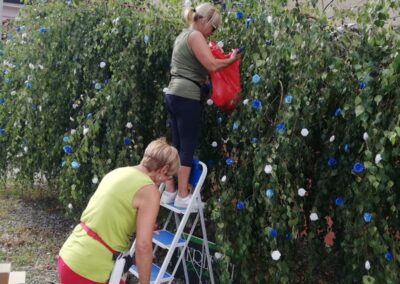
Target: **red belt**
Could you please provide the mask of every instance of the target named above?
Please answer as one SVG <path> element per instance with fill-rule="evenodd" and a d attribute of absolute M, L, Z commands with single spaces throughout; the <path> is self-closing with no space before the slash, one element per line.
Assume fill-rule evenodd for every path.
<path fill-rule="evenodd" d="M 121 253 L 114 250 L 102 240 L 100 236 L 97 235 L 97 233 L 90 229 L 87 225 L 82 222 L 80 224 L 83 229 L 87 234 L 87 235 L 91 237 L 97 241 L 99 242 L 113 254 L 113 259 L 119 256 L 120 254 Z"/>

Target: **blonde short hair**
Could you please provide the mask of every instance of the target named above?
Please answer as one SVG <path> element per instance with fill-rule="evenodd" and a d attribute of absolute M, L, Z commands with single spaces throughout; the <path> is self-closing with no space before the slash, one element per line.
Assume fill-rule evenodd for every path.
<path fill-rule="evenodd" d="M 160 138 L 153 141 L 149 144 L 145 150 L 145 152 L 140 164 L 147 168 L 150 171 L 155 171 L 165 166 L 168 166 L 168 171 L 167 175 L 172 176 L 177 175 L 178 170 L 180 166 L 180 160 L 177 149 L 167 143 L 165 138 Z"/>
<path fill-rule="evenodd" d="M 221 21 L 221 17 L 218 11 L 212 4 L 208 3 L 204 3 L 199 5 L 194 9 L 191 7 L 186 7 L 183 13 L 184 20 L 190 25 L 192 23 L 197 21 L 202 18 L 206 18 L 208 22 L 214 26 L 214 27 L 218 27 L 220 25 Z"/>

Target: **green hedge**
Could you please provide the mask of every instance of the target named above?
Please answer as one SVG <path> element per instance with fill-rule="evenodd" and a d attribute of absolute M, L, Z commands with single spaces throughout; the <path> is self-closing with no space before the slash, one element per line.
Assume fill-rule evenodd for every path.
<path fill-rule="evenodd" d="M 198 156 L 210 166 L 207 182 L 208 208 L 215 230 L 214 237 L 224 254 L 218 274 L 221 283 L 228 283 L 228 276 L 222 267 L 230 261 L 238 265 L 238 279 L 245 283 L 306 283 L 325 282 L 348 283 L 376 280 L 396 284 L 400 279 L 399 261 L 400 147 L 400 36 L 386 23 L 389 8 L 400 9 L 397 1 L 383 1 L 360 8 L 356 14 L 340 12 L 331 20 L 306 5 L 289 11 L 281 0 L 267 2 L 246 0 L 233 11 L 230 6 L 223 14 L 223 24 L 215 35 L 215 40 L 223 40 L 226 50 L 240 46 L 246 47 L 241 59 L 242 103 L 229 115 L 219 111 L 213 106 L 205 105 Z M 48 4 L 37 3 L 26 7 L 3 46 L 0 103 L 0 171 L 4 178 L 11 170 L 19 180 L 32 180 L 34 173 L 41 172 L 47 177 L 50 189 L 58 195 L 68 214 L 78 215 L 104 174 L 115 167 L 137 163 L 147 143 L 158 136 L 170 136 L 163 102 L 163 90 L 168 84 L 170 58 L 174 39 L 182 27 L 180 1 L 167 1 L 155 6 L 144 0 L 134 6 L 117 1 L 67 4 L 56 1 Z M 335 232 L 334 244 L 328 247 L 323 240 L 328 232 Z M 357 28 L 338 27 L 341 20 L 350 20 L 357 24 Z"/>

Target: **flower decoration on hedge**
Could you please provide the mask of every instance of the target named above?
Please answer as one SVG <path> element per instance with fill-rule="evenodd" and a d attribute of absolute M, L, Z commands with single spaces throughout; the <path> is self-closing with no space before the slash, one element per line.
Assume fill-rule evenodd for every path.
<path fill-rule="evenodd" d="M 99 180 L 98 179 L 97 175 L 94 175 L 92 179 L 92 183 L 95 184 L 97 184 Z"/>
<path fill-rule="evenodd" d="M 216 141 L 213 141 L 211 144 L 212 147 L 215 148 L 219 145 L 218 144 Z"/>
<path fill-rule="evenodd" d="M 378 154 L 376 155 L 374 161 L 375 159 L 375 164 L 379 164 L 381 162 L 382 158 L 381 154 Z"/>
<path fill-rule="evenodd" d="M 318 214 L 313 212 L 314 213 L 311 213 L 309 217 L 311 221 L 317 221 L 319 219 Z"/>
<path fill-rule="evenodd" d="M 342 111 L 341 108 L 337 108 L 335 111 L 335 117 L 339 117 L 340 116 Z"/>
<path fill-rule="evenodd" d="M 369 261 L 367 260 L 365 263 L 365 268 L 366 270 L 370 270 L 371 266 Z"/>
<path fill-rule="evenodd" d="M 287 232 L 285 235 L 285 240 L 290 241 L 292 238 L 292 236 L 290 232 Z"/>
<path fill-rule="evenodd" d="M 299 188 L 298 190 L 298 194 L 300 197 L 304 197 L 306 195 L 307 191 L 303 188 Z"/>
<path fill-rule="evenodd" d="M 347 144 L 345 144 L 343 148 L 345 153 L 349 153 L 350 151 L 349 145 Z"/>
<path fill-rule="evenodd" d="M 31 83 L 28 79 L 26 82 L 25 80 L 25 87 L 28 89 L 32 89 L 32 85 L 33 87 L 32 83 L 32 81 Z"/>
<path fill-rule="evenodd" d="M 392 261 L 393 257 L 392 253 L 390 252 L 385 252 L 384 256 L 385 258 L 388 262 Z"/>
<path fill-rule="evenodd" d="M 95 88 L 98 92 L 101 88 L 101 84 L 100 83 L 97 83 L 95 84 Z"/>
<path fill-rule="evenodd" d="M 245 209 L 245 205 L 243 201 L 238 201 L 236 205 L 236 207 L 238 210 L 242 210 Z"/>
<path fill-rule="evenodd" d="M 256 75 L 253 75 L 252 80 L 253 84 L 258 84 L 259 83 L 261 79 L 259 75 L 258 74 L 254 74 Z"/>
<path fill-rule="evenodd" d="M 249 101 L 250 100 L 246 99 L 244 101 L 243 99 L 243 104 L 246 105 L 247 105 Z"/>
<path fill-rule="evenodd" d="M 223 119 L 222 117 L 218 117 L 217 120 L 217 124 L 221 125 L 220 124 L 222 123 Z"/>
<path fill-rule="evenodd" d="M 363 218 L 366 223 L 370 223 L 372 221 L 372 217 L 371 213 L 367 212 L 366 211 L 363 215 Z"/>
<path fill-rule="evenodd" d="M 126 144 L 127 146 L 131 144 L 132 141 L 130 141 L 132 140 L 127 137 L 124 137 L 123 141 L 125 146 Z"/>
<path fill-rule="evenodd" d="M 271 199 L 273 197 L 274 193 L 272 189 L 267 189 L 265 193 L 267 198 Z"/>
<path fill-rule="evenodd" d="M 0 136 L 4 136 L 6 133 L 5 129 L 0 129 Z"/>
<path fill-rule="evenodd" d="M 71 166 L 73 169 L 77 169 L 81 166 L 80 165 L 77 161 L 73 161 L 71 164 Z"/>
<path fill-rule="evenodd" d="M 70 202 L 68 205 L 68 209 L 72 210 L 73 208 L 73 206 Z"/>
<path fill-rule="evenodd" d="M 342 206 L 344 204 L 344 200 L 342 198 L 338 197 L 335 199 L 335 202 L 336 206 Z"/>
<path fill-rule="evenodd" d="M 0 105 L 4 105 L 5 103 L 5 99 L 4 98 L 0 98 Z"/>
<path fill-rule="evenodd" d="M 272 45 L 272 40 L 266 40 L 265 43 L 266 46 L 268 46 Z"/>
<path fill-rule="evenodd" d="M 71 146 L 67 145 L 68 146 L 64 146 L 63 149 L 65 154 L 72 154 L 73 152 L 73 150 Z"/>
<path fill-rule="evenodd" d="M 330 158 L 328 161 L 328 166 L 330 167 L 334 167 L 337 163 L 337 162 L 335 158 Z"/>
<path fill-rule="evenodd" d="M 331 143 L 335 141 L 335 135 L 332 135 L 329 140 L 330 143 L 331 141 Z"/>
<path fill-rule="evenodd" d="M 212 99 L 208 99 L 206 103 L 208 103 L 206 104 L 210 106 L 213 105 L 213 100 Z"/>
<path fill-rule="evenodd" d="M 225 159 L 227 160 L 225 161 L 228 166 L 231 166 L 234 162 L 231 158 L 227 158 L 229 159 Z"/>
<path fill-rule="evenodd" d="M 252 104 L 252 108 L 257 110 L 261 108 L 262 105 L 260 100 L 256 99 L 254 100 L 253 100 Z"/>
<path fill-rule="evenodd" d="M 276 126 L 276 130 L 278 134 L 284 134 L 286 131 L 287 130 L 285 124 L 283 123 L 281 123 Z"/>
<path fill-rule="evenodd" d="M 240 125 L 240 123 L 238 122 L 234 122 L 232 128 L 234 130 L 238 129 Z"/>
<path fill-rule="evenodd" d="M 221 178 L 221 182 L 224 183 L 226 182 L 227 178 L 225 175 Z"/>
<path fill-rule="evenodd" d="M 103 68 L 107 65 L 106 64 L 105 62 L 100 62 L 99 66 L 101 67 L 99 68 Z"/>
<path fill-rule="evenodd" d="M 303 128 L 301 131 L 301 135 L 304 137 L 307 137 L 309 134 L 309 130 L 307 128 Z"/>
<path fill-rule="evenodd" d="M 69 137 L 68 136 L 64 136 L 63 138 L 63 142 L 67 143 L 68 141 L 69 143 Z"/>
<path fill-rule="evenodd" d="M 270 16 L 267 16 L 267 21 L 270 25 L 271 24 L 273 20 L 272 16 L 268 15 Z"/>
<path fill-rule="evenodd" d="M 272 172 L 272 166 L 268 164 L 266 166 L 265 164 L 264 171 L 266 174 L 271 174 Z"/>
<path fill-rule="evenodd" d="M 244 14 L 242 13 L 244 12 L 238 11 L 236 14 L 236 18 L 239 20 L 243 19 Z"/>
<path fill-rule="evenodd" d="M 366 141 L 369 139 L 369 136 L 367 132 L 364 132 L 363 135 L 363 140 Z"/>
<path fill-rule="evenodd" d="M 147 44 L 149 41 L 149 36 L 147 35 L 146 34 L 143 38 L 144 43 Z"/>
<path fill-rule="evenodd" d="M 280 259 L 281 255 L 282 254 L 278 251 L 280 250 L 276 250 L 272 252 L 271 255 L 272 259 L 276 261 Z"/>
<path fill-rule="evenodd" d="M 257 142 L 257 138 L 256 137 L 252 137 L 251 139 L 250 137 L 250 141 L 252 144 L 256 144 Z"/>
<path fill-rule="evenodd" d="M 83 129 L 83 135 L 85 135 L 89 132 L 89 128 L 84 126 Z"/>
<path fill-rule="evenodd" d="M 131 129 L 133 126 L 134 125 L 130 122 L 127 122 L 126 127 L 126 128 Z"/>
<path fill-rule="evenodd" d="M 46 33 L 47 31 L 47 29 L 43 27 L 42 26 L 39 30 L 40 33 Z"/>
<path fill-rule="evenodd" d="M 286 96 L 284 100 L 286 104 L 291 104 L 293 99 L 293 96 Z"/>
<path fill-rule="evenodd" d="M 363 90 L 366 86 L 366 84 L 362 81 L 360 81 L 359 86 L 360 90 Z"/>
<path fill-rule="evenodd" d="M 272 238 L 276 238 L 278 236 L 278 232 L 277 229 L 273 228 L 270 230 L 270 235 Z"/>
<path fill-rule="evenodd" d="M 357 174 L 359 174 L 363 172 L 364 171 L 364 167 L 362 163 L 357 162 L 357 164 L 356 162 L 353 166 L 353 172 Z"/>

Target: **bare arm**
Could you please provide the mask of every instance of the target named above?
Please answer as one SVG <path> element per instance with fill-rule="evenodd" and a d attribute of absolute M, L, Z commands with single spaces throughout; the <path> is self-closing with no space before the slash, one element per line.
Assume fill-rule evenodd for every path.
<path fill-rule="evenodd" d="M 206 41 L 203 35 L 198 31 L 192 31 L 189 36 L 188 41 L 189 46 L 192 50 L 194 54 L 201 64 L 210 72 L 214 72 L 223 69 L 239 59 L 239 55 L 237 50 L 234 50 L 230 58 L 224 59 L 218 59 L 214 58 Z"/>
<path fill-rule="evenodd" d="M 135 247 L 136 255 L 136 263 L 138 268 L 140 284 L 148 284 L 150 281 L 150 276 L 152 261 L 152 238 L 159 209 L 160 195 L 158 189 L 153 185 L 149 186 L 145 186 L 137 192 L 133 200 L 132 206 L 137 209 L 136 230 L 136 249 Z"/>

